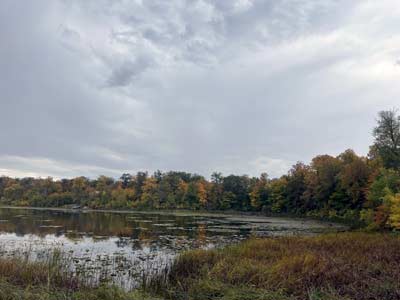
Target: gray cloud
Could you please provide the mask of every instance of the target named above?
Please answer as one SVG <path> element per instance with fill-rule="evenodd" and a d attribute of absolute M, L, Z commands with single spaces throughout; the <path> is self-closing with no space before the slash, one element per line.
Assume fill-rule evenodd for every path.
<path fill-rule="evenodd" d="M 0 77 L 0 173 L 9 175 L 64 176 L 109 174 L 113 177 L 124 171 L 181 169 L 207 175 L 214 170 L 255 175 L 265 171 L 274 176 L 282 174 L 293 163 L 299 160 L 307 161 L 319 153 L 337 154 L 349 147 L 364 155 L 367 151 L 377 111 L 398 105 L 400 70 L 397 63 L 400 56 L 400 10 L 395 0 L 370 1 L 252 0 L 221 1 L 203 0 L 190 1 L 176 0 L 172 1 L 44 0 L 31 2 L 5 0 L 0 7 Z"/>
<path fill-rule="evenodd" d="M 124 61 L 119 65 L 114 68 L 110 77 L 108 80 L 108 87 L 112 87 L 125 86 L 131 83 L 133 79 L 134 79 L 151 66 L 152 64 L 151 58 L 143 56 L 142 57 L 138 57 L 133 61 Z"/>

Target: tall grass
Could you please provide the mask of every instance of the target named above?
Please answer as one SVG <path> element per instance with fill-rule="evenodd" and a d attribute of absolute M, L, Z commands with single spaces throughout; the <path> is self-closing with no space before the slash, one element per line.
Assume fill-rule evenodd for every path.
<path fill-rule="evenodd" d="M 54 251 L 49 255 L 45 261 L 39 262 L 31 262 L 28 257 L 17 257 L 5 259 L 4 258 L 0 259 L 0 278 L 4 281 L 17 286 L 38 286 L 50 288 L 62 288 L 70 290 L 75 290 L 84 285 L 82 281 L 81 281 L 68 270 L 63 263 L 62 257 L 60 251 Z"/>
<path fill-rule="evenodd" d="M 0 258 L 0 300 L 95 300 L 99 299 L 104 300 L 143 300 L 150 299 L 140 290 L 129 292 L 124 291 L 119 288 L 108 283 L 102 283 L 94 284 L 90 278 L 85 278 L 85 273 L 79 275 L 71 269 L 66 257 L 60 251 L 54 251 L 43 261 L 32 261 L 28 257 Z"/>
<path fill-rule="evenodd" d="M 342 233 L 310 237 L 286 237 L 249 240 L 239 245 L 225 248 L 221 250 L 200 250 L 188 252 L 180 256 L 164 275 L 154 279 L 153 286 L 168 299 L 333 299 L 370 299 L 383 300 L 400 299 L 400 236 L 386 234 Z"/>

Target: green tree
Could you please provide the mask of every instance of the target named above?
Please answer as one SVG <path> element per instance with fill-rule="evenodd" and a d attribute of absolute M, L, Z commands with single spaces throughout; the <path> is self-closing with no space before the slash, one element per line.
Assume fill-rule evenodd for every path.
<path fill-rule="evenodd" d="M 379 113 L 378 124 L 374 129 L 373 134 L 375 139 L 374 146 L 382 159 L 383 163 L 386 168 L 391 168 L 396 170 L 400 170 L 400 117 L 397 113 L 397 110 L 390 110 L 388 111 L 382 111 Z"/>
<path fill-rule="evenodd" d="M 132 175 L 128 173 L 125 173 L 121 175 L 120 179 L 121 183 L 121 187 L 124 189 L 129 187 L 131 183 L 133 178 L 132 179 Z"/>
<path fill-rule="evenodd" d="M 288 210 L 293 213 L 303 213 L 307 210 L 305 203 L 303 202 L 304 198 L 304 194 L 307 188 L 307 176 L 309 176 L 310 171 L 310 167 L 300 162 L 299 162 L 293 166 L 289 172 L 287 178 L 287 185 L 286 189 L 288 204 Z"/>
<path fill-rule="evenodd" d="M 221 203 L 223 195 L 223 184 L 222 186 L 223 181 L 223 177 L 221 173 L 215 172 L 211 174 L 211 183 L 209 197 L 209 202 L 208 204 L 210 209 L 222 209 L 221 207 Z"/>
<path fill-rule="evenodd" d="M 270 193 L 269 195 L 271 204 L 271 211 L 275 213 L 281 213 L 288 212 L 288 205 L 286 189 L 287 189 L 287 177 L 285 176 L 280 177 L 282 178 L 271 180 L 269 189 Z"/>
<path fill-rule="evenodd" d="M 248 176 L 244 176 L 228 175 L 230 176 L 224 177 L 222 185 L 223 185 L 223 189 L 224 193 L 228 192 L 232 193 L 235 197 L 231 197 L 231 201 L 230 205 L 232 209 L 239 210 L 250 210 L 250 201 L 249 192 L 250 180 Z"/>

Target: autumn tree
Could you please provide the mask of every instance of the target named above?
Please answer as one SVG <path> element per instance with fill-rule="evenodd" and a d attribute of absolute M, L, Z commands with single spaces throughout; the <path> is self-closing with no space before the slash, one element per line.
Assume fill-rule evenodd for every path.
<path fill-rule="evenodd" d="M 390 226 L 395 229 L 400 230 L 400 194 L 394 194 L 396 195 L 391 195 L 389 199 L 390 203 L 389 223 Z"/>
<path fill-rule="evenodd" d="M 303 200 L 304 199 L 307 210 L 329 210 L 329 199 L 336 190 L 338 182 L 338 175 L 341 169 L 341 163 L 339 159 L 328 155 L 321 155 L 314 158 L 313 159 L 310 166 L 310 173 L 306 176 L 307 184 L 307 189 L 304 194 Z"/>
<path fill-rule="evenodd" d="M 201 181 L 197 181 L 197 196 L 199 203 L 200 207 L 204 209 L 208 207 L 208 186 L 207 181 L 203 180 L 199 180 Z"/>
<path fill-rule="evenodd" d="M 138 204 L 140 207 L 153 208 L 157 208 L 159 207 L 158 194 L 158 186 L 156 178 L 152 177 L 147 177 L 143 185 L 143 191 L 140 200 Z"/>
<path fill-rule="evenodd" d="M 73 195 L 74 199 L 76 199 L 76 204 L 86 204 L 89 199 L 89 179 L 85 177 L 81 176 L 81 177 L 74 178 L 72 181 L 71 191 Z"/>
<path fill-rule="evenodd" d="M 366 200 L 370 174 L 370 170 L 368 166 L 365 158 L 361 158 L 356 155 L 353 150 L 347 150 L 338 157 L 342 164 L 341 170 L 338 175 L 339 183 L 337 190 L 343 190 L 344 194 L 342 198 L 349 198 L 347 205 L 343 203 L 340 209 L 361 209 Z"/>
<path fill-rule="evenodd" d="M 255 210 L 258 211 L 262 209 L 265 210 L 267 209 L 267 206 L 269 206 L 268 199 L 269 194 L 268 193 L 268 176 L 266 173 L 262 173 L 260 177 L 256 179 L 252 186 L 249 194 L 251 207 Z"/>
<path fill-rule="evenodd" d="M 4 189 L 3 196 L 4 194 L 5 201 L 7 204 L 11 204 L 16 201 L 23 198 L 24 190 L 20 183 L 16 182 L 13 183 L 12 183 Z"/>

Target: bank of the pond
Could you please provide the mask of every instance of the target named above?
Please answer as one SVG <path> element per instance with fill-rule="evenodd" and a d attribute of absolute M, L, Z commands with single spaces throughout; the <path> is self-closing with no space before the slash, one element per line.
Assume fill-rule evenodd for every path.
<path fill-rule="evenodd" d="M 143 288 L 150 296 L 138 291 L 129 293 L 110 286 L 89 287 L 81 279 L 71 277 L 62 265 L 57 264 L 57 259 L 51 258 L 48 262 L 39 264 L 15 259 L 0 259 L 0 299 L 55 299 L 109 299 L 132 300 L 147 299 L 200 300 L 307 300 L 343 300 L 382 299 L 389 300 L 400 299 L 400 236 L 395 234 L 365 233 L 354 232 L 350 233 L 327 234 L 313 237 L 287 237 L 256 239 L 245 241 L 238 245 L 226 247 L 222 249 L 189 251 L 179 256 L 169 270 L 164 275 L 154 279 Z"/>

